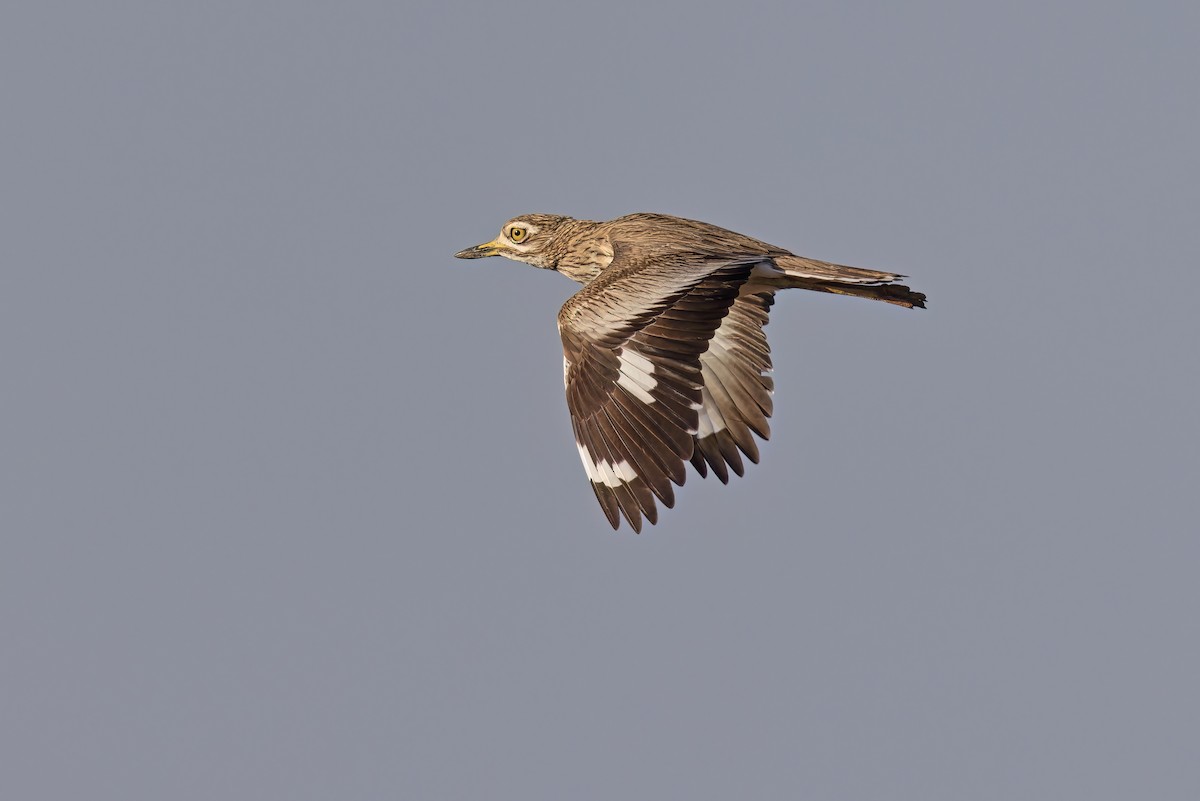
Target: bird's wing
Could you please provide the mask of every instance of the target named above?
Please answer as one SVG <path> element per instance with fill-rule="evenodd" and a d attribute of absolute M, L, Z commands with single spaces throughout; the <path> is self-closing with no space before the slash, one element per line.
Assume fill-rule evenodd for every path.
<path fill-rule="evenodd" d="M 657 521 L 656 497 L 669 508 L 674 502 L 672 483 L 683 485 L 700 423 L 698 411 L 702 408 L 701 357 L 761 255 L 744 258 L 701 258 L 684 254 L 661 255 L 649 261 L 622 264 L 620 248 L 611 265 L 598 277 L 568 300 L 557 317 L 563 344 L 566 397 L 580 456 L 594 491 L 612 526 L 618 529 L 621 515 L 639 532 L 643 516 L 653 524 Z"/>
<path fill-rule="evenodd" d="M 770 353 L 764 330 L 775 295 L 770 291 L 754 292 L 743 290 L 721 323 L 700 359 L 703 385 L 701 391 L 702 404 L 691 462 L 701 476 L 707 476 L 707 465 L 723 483 L 728 483 L 730 467 L 739 477 L 744 471 L 741 453 L 757 464 L 759 455 L 754 435 L 766 440 L 770 433 L 768 420 L 772 412 L 773 379 L 768 375 L 772 368 Z"/>

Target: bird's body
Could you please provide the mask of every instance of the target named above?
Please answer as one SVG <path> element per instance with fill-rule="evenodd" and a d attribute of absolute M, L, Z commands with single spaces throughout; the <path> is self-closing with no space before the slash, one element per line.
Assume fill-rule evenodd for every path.
<path fill-rule="evenodd" d="M 660 214 L 636 213 L 601 223 L 539 213 L 510 219 L 496 240 L 456 253 L 460 259 L 499 255 L 561 273 L 586 286 L 568 300 L 557 316 L 563 345 L 566 394 L 577 445 L 592 488 L 614 529 L 623 515 L 638 532 L 643 518 L 657 523 L 656 498 L 669 508 L 674 504 L 673 485 L 683 485 L 688 461 L 704 477 L 710 468 L 725 483 L 730 469 L 742 476 L 742 456 L 759 461 L 754 435 L 767 440 L 772 404 L 771 360 L 763 329 L 776 291 L 790 287 L 870 298 L 907 307 L 924 307 L 925 296 L 895 282 L 903 276 L 808 259 L 744 235 L 701 222 Z"/>

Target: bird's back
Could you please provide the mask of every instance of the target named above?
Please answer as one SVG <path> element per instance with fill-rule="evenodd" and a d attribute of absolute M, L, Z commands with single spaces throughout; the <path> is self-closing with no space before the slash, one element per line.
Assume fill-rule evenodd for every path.
<path fill-rule="evenodd" d="M 739 233 L 704 222 L 659 213 L 633 213 L 597 225 L 597 231 L 604 234 L 614 244 L 630 251 L 629 255 L 632 260 L 652 259 L 656 256 L 671 253 L 684 253 L 702 256 L 726 256 L 731 257 L 788 255 L 788 251 Z"/>

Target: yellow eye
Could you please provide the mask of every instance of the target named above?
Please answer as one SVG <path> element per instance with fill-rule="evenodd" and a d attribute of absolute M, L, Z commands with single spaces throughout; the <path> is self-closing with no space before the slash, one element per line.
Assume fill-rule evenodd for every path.
<path fill-rule="evenodd" d="M 518 243 L 522 241 L 526 236 L 527 232 L 525 228 L 515 226 L 509 229 L 509 237 L 513 242 Z"/>

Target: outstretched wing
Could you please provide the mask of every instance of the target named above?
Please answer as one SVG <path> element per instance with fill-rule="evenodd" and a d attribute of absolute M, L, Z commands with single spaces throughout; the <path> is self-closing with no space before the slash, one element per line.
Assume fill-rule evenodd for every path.
<path fill-rule="evenodd" d="M 757 464 L 759 454 L 754 434 L 766 441 L 770 433 L 768 419 L 772 413 L 773 379 L 768 374 L 772 368 L 769 348 L 763 328 L 767 323 L 769 310 L 774 301 L 774 293 L 768 290 L 756 292 L 744 288 L 713 336 L 706 351 L 700 357 L 703 385 L 701 392 L 702 403 L 691 462 L 702 477 L 707 475 L 707 468 L 711 466 L 715 475 L 724 483 L 728 483 L 730 467 L 740 477 L 744 472 L 742 454 Z"/>
<path fill-rule="evenodd" d="M 636 531 L 640 531 L 643 516 L 653 524 L 657 521 L 656 498 L 669 508 L 675 503 L 672 484 L 683 485 L 699 428 L 703 386 L 701 358 L 755 265 L 763 259 L 757 255 L 742 259 L 696 257 L 692 255 L 661 255 L 648 262 L 621 265 L 619 251 L 612 265 L 565 303 L 557 318 L 563 343 L 566 397 L 580 456 L 594 491 L 612 527 L 618 528 L 622 514 Z"/>

